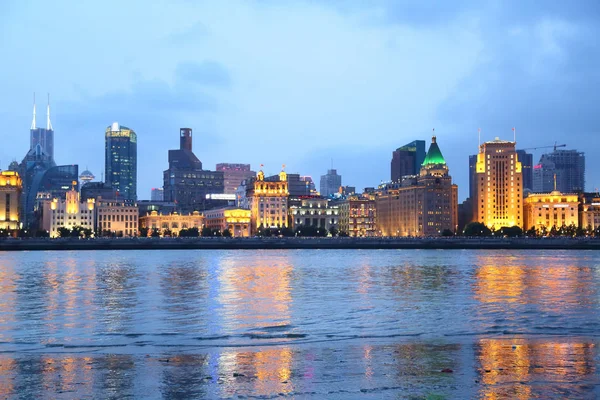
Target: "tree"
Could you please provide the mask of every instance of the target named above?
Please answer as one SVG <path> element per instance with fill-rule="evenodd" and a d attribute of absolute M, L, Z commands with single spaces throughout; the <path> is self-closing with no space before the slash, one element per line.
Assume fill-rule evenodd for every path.
<path fill-rule="evenodd" d="M 449 229 L 445 229 L 441 232 L 441 236 L 445 237 L 449 237 L 454 236 L 454 233 Z"/>
<path fill-rule="evenodd" d="M 44 238 L 48 238 L 50 236 L 48 231 L 44 230 L 37 230 L 35 234 L 36 237 Z"/>
<path fill-rule="evenodd" d="M 527 236 L 532 237 L 536 237 L 538 236 L 538 232 L 534 225 L 530 229 L 525 232 Z"/>
<path fill-rule="evenodd" d="M 230 230 L 229 229 L 225 229 L 222 234 L 223 237 L 232 237 L 232 234 Z"/>
<path fill-rule="evenodd" d="M 65 238 L 70 236 L 71 232 L 69 229 L 63 226 L 64 227 L 59 227 L 57 231 L 59 236 L 62 238 Z"/>
<path fill-rule="evenodd" d="M 345 231 L 340 231 L 338 235 L 340 237 L 349 237 L 349 234 Z"/>
<path fill-rule="evenodd" d="M 212 230 L 212 235 L 210 236 L 217 237 L 221 237 L 222 235 L 220 230 L 216 228 L 215 228 L 213 229 Z"/>
<path fill-rule="evenodd" d="M 147 227 L 140 227 L 139 230 L 140 237 L 148 237 L 149 232 L 149 228 Z"/>
<path fill-rule="evenodd" d="M 482 223 L 480 222 L 471 222 L 465 226 L 464 232 L 463 232 L 465 236 L 490 236 L 492 232 L 489 228 Z"/>
<path fill-rule="evenodd" d="M 187 228 L 187 233 L 188 237 L 198 237 L 200 234 L 198 227 L 193 227 L 188 229 Z"/>
<path fill-rule="evenodd" d="M 334 237 L 338 236 L 339 232 L 337 228 L 334 226 L 332 226 L 329 230 L 330 235 L 333 237 Z"/>
<path fill-rule="evenodd" d="M 212 236 L 212 229 L 205 226 L 205 227 L 202 228 L 201 232 L 201 236 L 206 237 Z"/>
<path fill-rule="evenodd" d="M 169 237 L 173 236 L 173 232 L 168 228 L 164 229 L 162 233 L 163 237 L 167 237 L 167 236 Z"/>
<path fill-rule="evenodd" d="M 521 228 L 517 226 L 514 226 L 510 227 L 504 227 L 500 229 L 500 233 L 503 235 L 510 237 L 516 237 L 520 236 L 524 233 L 523 232 Z"/>
<path fill-rule="evenodd" d="M 151 237 L 155 238 L 160 237 L 160 232 L 158 228 L 153 228 L 151 233 Z"/>

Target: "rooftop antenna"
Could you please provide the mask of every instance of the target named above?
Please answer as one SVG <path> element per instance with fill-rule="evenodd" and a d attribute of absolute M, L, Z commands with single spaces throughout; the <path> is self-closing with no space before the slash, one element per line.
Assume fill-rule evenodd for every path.
<path fill-rule="evenodd" d="M 34 91 L 33 98 L 33 118 L 31 128 L 32 130 L 36 129 L 36 104 L 35 97 L 35 93 Z"/>
<path fill-rule="evenodd" d="M 481 147 L 481 128 L 478 128 L 478 146 Z"/>
<path fill-rule="evenodd" d="M 557 189 L 556 172 L 554 175 L 554 191 L 558 190 Z"/>
<path fill-rule="evenodd" d="M 50 119 L 50 97 L 48 92 L 47 114 L 47 130 L 53 130 Z"/>
<path fill-rule="evenodd" d="M 514 143 L 516 143 L 516 129 L 514 127 L 512 128 L 514 139 Z"/>

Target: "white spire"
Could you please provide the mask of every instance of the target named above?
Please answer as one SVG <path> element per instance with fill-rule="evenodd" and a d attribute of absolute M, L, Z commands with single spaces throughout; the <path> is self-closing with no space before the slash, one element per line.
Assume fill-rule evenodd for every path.
<path fill-rule="evenodd" d="M 32 130 L 37 128 L 36 125 L 36 110 L 35 95 L 35 91 L 34 93 L 33 111 L 33 118 L 31 128 Z"/>
<path fill-rule="evenodd" d="M 47 130 L 53 130 L 52 125 L 50 119 L 50 109 L 49 98 L 49 94 L 48 92 L 48 97 L 47 114 Z"/>

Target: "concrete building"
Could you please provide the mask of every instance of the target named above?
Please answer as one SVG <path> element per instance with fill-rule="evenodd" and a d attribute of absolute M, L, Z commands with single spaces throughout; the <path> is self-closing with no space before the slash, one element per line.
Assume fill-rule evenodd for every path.
<path fill-rule="evenodd" d="M 287 175 L 283 170 L 278 176 L 265 179 L 263 171 L 258 172 L 256 179 L 252 179 L 247 182 L 246 200 L 251 211 L 251 230 L 254 235 L 260 228 L 279 228 L 288 226 L 288 198 L 289 194 L 288 189 Z"/>
<path fill-rule="evenodd" d="M 410 175 L 415 175 L 419 173 L 422 164 L 425 158 L 426 153 L 425 148 L 426 145 L 424 140 L 415 140 L 395 150 L 392 155 L 391 166 L 391 182 L 399 182 L 403 176 Z"/>
<path fill-rule="evenodd" d="M 480 147 L 476 165 L 476 190 L 473 200 L 473 215 L 476 221 L 483 223 L 489 228 L 498 229 L 502 227 L 517 226 L 523 228 L 524 224 L 523 217 L 523 198 L 522 168 L 515 149 L 516 142 L 504 141 L 497 138 L 495 140 L 483 143 Z"/>
<path fill-rule="evenodd" d="M 340 217 L 339 220 L 339 229 L 340 233 L 345 233 L 352 237 L 371 237 L 376 236 L 376 205 L 375 200 L 368 198 L 353 196 L 339 202 Z"/>
<path fill-rule="evenodd" d="M 339 189 L 342 185 L 342 176 L 337 174 L 337 169 L 329 169 L 326 175 L 322 175 L 320 181 L 320 195 L 324 197 L 328 197 L 339 192 Z"/>
<path fill-rule="evenodd" d="M 20 206 L 22 187 L 22 181 L 18 173 L 14 171 L 0 171 L 0 230 L 16 230 L 20 228 L 21 219 Z"/>
<path fill-rule="evenodd" d="M 181 229 L 197 228 L 200 232 L 203 226 L 204 217 L 197 211 L 187 214 L 180 214 L 176 212 L 169 214 L 160 214 L 156 211 L 151 211 L 150 213 L 139 218 L 139 228 L 148 228 L 148 235 L 150 236 L 153 230 L 157 229 L 160 235 L 165 236 L 169 231 L 171 236 L 178 236 Z"/>
<path fill-rule="evenodd" d="M 579 227 L 579 200 L 578 195 L 573 193 L 565 194 L 558 191 L 553 191 L 549 193 L 532 193 L 524 199 L 524 230 L 528 230 L 534 228 L 539 232 L 549 232 L 553 226 L 557 228 L 573 225 Z"/>
<path fill-rule="evenodd" d="M 54 198 L 49 201 L 44 201 L 42 207 L 40 228 L 49 232 L 50 237 L 56 237 L 60 236 L 59 229 L 64 228 L 71 230 L 75 227 L 80 227 L 94 231 L 95 211 L 95 202 L 92 198 L 85 201 L 81 201 L 79 192 L 74 187 L 66 193 L 66 199 L 62 199 Z"/>
<path fill-rule="evenodd" d="M 212 209 L 204 212 L 204 226 L 211 229 L 216 229 L 222 232 L 229 230 L 233 237 L 247 237 L 251 236 L 251 210 L 236 208 L 220 208 L 218 209 Z"/>
<path fill-rule="evenodd" d="M 528 153 L 524 150 L 517 150 L 518 160 L 521 164 L 522 170 L 523 190 L 526 191 L 526 190 L 533 191 L 533 165 L 534 167 L 533 158 L 533 154 Z"/>
<path fill-rule="evenodd" d="M 594 231 L 600 228 L 600 193 L 579 193 L 579 226 L 584 229 L 588 229 Z"/>
<path fill-rule="evenodd" d="M 250 164 L 228 163 L 220 163 L 216 165 L 216 171 L 219 171 L 223 172 L 223 178 L 224 182 L 223 191 L 224 194 L 235 194 L 237 189 L 243 180 L 254 178 L 256 176 L 256 172 L 251 170 Z"/>
<path fill-rule="evenodd" d="M 150 200 L 153 201 L 164 201 L 164 189 L 162 188 L 152 188 L 151 191 L 151 196 Z"/>
<path fill-rule="evenodd" d="M 290 206 L 289 210 L 292 230 L 304 226 L 312 226 L 318 228 L 322 228 L 329 231 L 333 228 L 339 230 L 339 222 L 340 214 L 339 205 L 335 202 L 331 202 L 326 198 L 303 198 L 299 206 Z"/>
<path fill-rule="evenodd" d="M 132 201 L 137 201 L 137 134 L 131 129 L 114 122 L 114 123 L 106 128 L 105 135 L 105 176 L 106 184 L 119 193 L 119 197 L 125 200 Z"/>
<path fill-rule="evenodd" d="M 377 214 L 377 234 L 384 236 L 438 236 L 447 230 L 453 232 L 457 231 L 458 221 L 458 188 L 452 182 L 447 165 L 434 136 L 430 147 L 420 169 L 418 176 L 404 176 L 402 182 L 386 186 L 378 191 L 375 198 Z"/>
<path fill-rule="evenodd" d="M 101 198 L 105 200 L 119 200 L 118 193 L 113 187 L 103 182 L 88 182 L 83 184 L 80 191 L 82 200 L 95 199 Z"/>
<path fill-rule="evenodd" d="M 556 186 L 557 190 L 563 193 L 572 193 L 585 191 L 585 156 L 583 152 L 579 152 L 575 150 L 555 150 L 552 152 L 541 156 L 540 161 L 534 168 L 533 173 L 534 185 L 533 192 L 548 192 L 553 189 L 554 175 L 556 175 Z"/>
<path fill-rule="evenodd" d="M 223 171 L 210 171 L 202 169 L 202 163 L 192 151 L 192 129 L 188 128 L 180 128 L 180 148 L 176 150 L 169 150 L 168 154 L 169 164 L 169 169 L 165 170 L 163 174 L 164 201 L 169 202 L 176 202 L 181 212 L 188 213 L 199 210 L 204 210 L 212 208 L 213 204 L 210 200 L 206 198 L 206 194 L 223 194 L 224 188 L 224 175 Z"/>
<path fill-rule="evenodd" d="M 106 200 L 99 198 L 96 203 L 96 208 L 95 231 L 98 236 L 118 236 L 131 237 L 138 236 L 138 225 L 139 211 L 137 205 L 132 202 L 123 202 Z"/>

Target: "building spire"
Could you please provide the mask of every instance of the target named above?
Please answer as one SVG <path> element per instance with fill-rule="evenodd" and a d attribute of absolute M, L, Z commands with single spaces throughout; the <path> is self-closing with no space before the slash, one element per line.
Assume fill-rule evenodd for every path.
<path fill-rule="evenodd" d="M 35 93 L 34 91 L 33 100 L 33 118 L 31 128 L 33 130 L 37 128 L 36 125 L 36 106 L 35 97 Z"/>
<path fill-rule="evenodd" d="M 47 113 L 47 130 L 53 130 L 50 118 L 50 99 L 49 94 L 48 92 L 48 96 Z"/>

